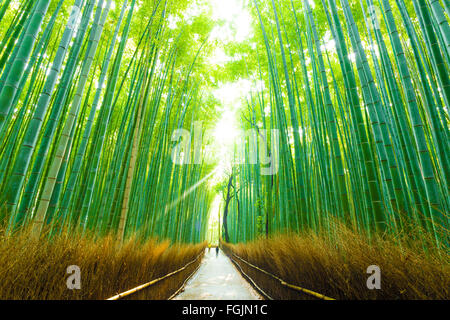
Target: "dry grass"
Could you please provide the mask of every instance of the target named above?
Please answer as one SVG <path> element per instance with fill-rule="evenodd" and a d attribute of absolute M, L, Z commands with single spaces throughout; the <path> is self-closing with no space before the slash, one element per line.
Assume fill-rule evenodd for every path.
<path fill-rule="evenodd" d="M 50 241 L 30 241 L 27 232 L 9 238 L 2 236 L 0 240 L 0 299 L 56 299 L 60 300 L 71 299 L 105 299 L 116 294 L 127 290 L 176 270 L 182 267 L 197 257 L 205 249 L 205 244 L 191 245 L 169 245 L 169 242 L 159 242 L 152 240 L 145 243 L 139 243 L 131 239 L 121 246 L 110 236 L 95 240 L 91 237 L 71 236 L 61 236 Z M 141 293 L 129 297 L 132 299 L 166 299 L 181 286 L 183 282 L 198 265 L 202 259 L 199 259 L 185 270 L 146 289 Z M 66 285 L 66 281 L 69 276 L 66 272 L 68 265 L 79 265 L 81 272 L 81 290 L 69 290 Z"/>
<path fill-rule="evenodd" d="M 433 251 L 423 252 L 421 242 L 411 241 L 411 236 L 405 237 L 405 245 L 401 246 L 392 239 L 376 239 L 369 242 L 366 237 L 357 234 L 341 226 L 336 225 L 336 241 L 331 241 L 325 236 L 309 233 L 298 235 L 282 235 L 245 244 L 221 244 L 226 251 L 230 251 L 253 264 L 281 278 L 289 283 L 315 291 L 337 299 L 450 299 L 450 270 L 448 253 Z M 266 292 L 275 299 L 310 299 L 310 297 L 283 286 L 276 280 L 238 261 L 243 270 Z M 366 283 L 369 276 L 366 272 L 369 265 L 378 265 L 381 270 L 381 290 L 368 290 Z"/>

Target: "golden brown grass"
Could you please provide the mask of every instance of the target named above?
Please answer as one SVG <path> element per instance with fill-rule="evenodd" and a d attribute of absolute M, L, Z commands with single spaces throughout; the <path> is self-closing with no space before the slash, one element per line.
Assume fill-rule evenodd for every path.
<path fill-rule="evenodd" d="M 71 236 L 64 235 L 48 241 L 30 241 L 27 232 L 18 235 L 8 238 L 3 235 L 0 239 L 0 299 L 105 299 L 116 294 L 130 289 L 181 268 L 204 251 L 205 244 L 191 245 L 169 245 L 169 242 L 158 242 L 153 239 L 142 244 L 132 239 L 121 245 L 110 236 L 95 240 L 91 237 Z M 183 271 L 156 284 L 145 289 L 141 293 L 130 296 L 129 299 L 166 299 L 181 286 L 183 282 L 195 269 L 201 261 L 201 258 Z M 79 265 L 81 272 L 81 290 L 69 290 L 66 285 L 66 281 L 69 276 L 66 272 L 68 265 Z"/>
<path fill-rule="evenodd" d="M 430 249 L 426 254 L 422 249 L 422 242 L 413 242 L 411 236 L 405 237 L 405 244 L 401 246 L 391 238 L 373 239 L 369 242 L 367 238 L 357 234 L 339 225 L 335 225 L 336 237 L 334 242 L 322 235 L 311 232 L 298 235 L 281 235 L 244 244 L 222 244 L 225 251 L 234 253 L 249 262 L 281 278 L 287 282 L 338 299 L 450 299 L 450 278 L 449 253 Z M 245 272 L 266 292 L 275 299 L 310 299 L 312 298 L 285 287 L 278 281 L 236 260 Z M 366 283 L 369 276 L 366 272 L 369 265 L 378 265 L 381 270 L 381 290 L 368 290 Z"/>

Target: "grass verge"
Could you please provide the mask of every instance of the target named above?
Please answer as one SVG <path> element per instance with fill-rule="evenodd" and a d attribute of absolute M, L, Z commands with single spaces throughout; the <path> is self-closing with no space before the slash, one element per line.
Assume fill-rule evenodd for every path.
<path fill-rule="evenodd" d="M 342 226 L 336 224 L 334 241 L 323 234 L 311 233 L 277 235 L 267 239 L 262 239 L 244 244 L 230 244 L 222 243 L 222 247 L 228 254 L 233 253 L 254 265 L 275 275 L 288 283 L 314 291 L 336 299 L 366 300 L 377 299 L 450 299 L 450 261 L 448 252 L 434 250 L 422 251 L 422 242 L 412 240 L 411 236 L 405 237 L 405 241 L 392 238 L 378 238 L 369 240 L 365 236 L 357 234 Z M 249 275 L 259 287 L 275 299 L 316 299 L 281 285 L 280 282 L 236 259 L 245 273 Z M 381 289 L 368 289 L 367 280 L 372 275 L 367 273 L 367 268 L 372 265 L 380 266 L 381 273 Z"/>
<path fill-rule="evenodd" d="M 97 239 L 89 237 L 64 235 L 48 241 L 32 241 L 26 232 L 11 237 L 1 236 L 0 241 L 0 299 L 5 300 L 11 299 L 68 300 L 92 300 L 105 299 L 177 270 L 196 258 L 205 248 L 206 244 L 188 245 L 172 245 L 168 242 L 159 242 L 153 239 L 143 243 L 131 239 L 121 245 L 110 236 Z M 201 258 L 184 270 L 145 289 L 141 292 L 131 295 L 126 299 L 166 299 L 181 286 L 183 282 L 201 262 Z M 71 265 L 79 265 L 81 276 L 81 289 L 69 290 L 66 283 L 69 276 L 66 269 Z"/>

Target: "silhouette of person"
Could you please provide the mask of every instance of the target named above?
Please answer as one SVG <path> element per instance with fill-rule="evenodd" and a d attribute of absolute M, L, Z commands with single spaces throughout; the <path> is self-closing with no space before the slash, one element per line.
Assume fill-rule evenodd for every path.
<path fill-rule="evenodd" d="M 216 259 L 218 257 L 219 249 L 218 245 L 216 248 Z"/>

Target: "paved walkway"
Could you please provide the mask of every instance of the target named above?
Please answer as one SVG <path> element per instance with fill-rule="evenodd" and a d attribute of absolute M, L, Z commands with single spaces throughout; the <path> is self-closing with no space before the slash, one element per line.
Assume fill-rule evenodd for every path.
<path fill-rule="evenodd" d="M 218 257 L 216 257 L 215 248 L 211 248 L 210 252 L 206 251 L 202 264 L 195 275 L 189 280 L 185 287 L 185 290 L 175 297 L 174 300 L 260 300 L 262 299 L 244 278 L 240 274 L 227 256 L 220 251 Z"/>

